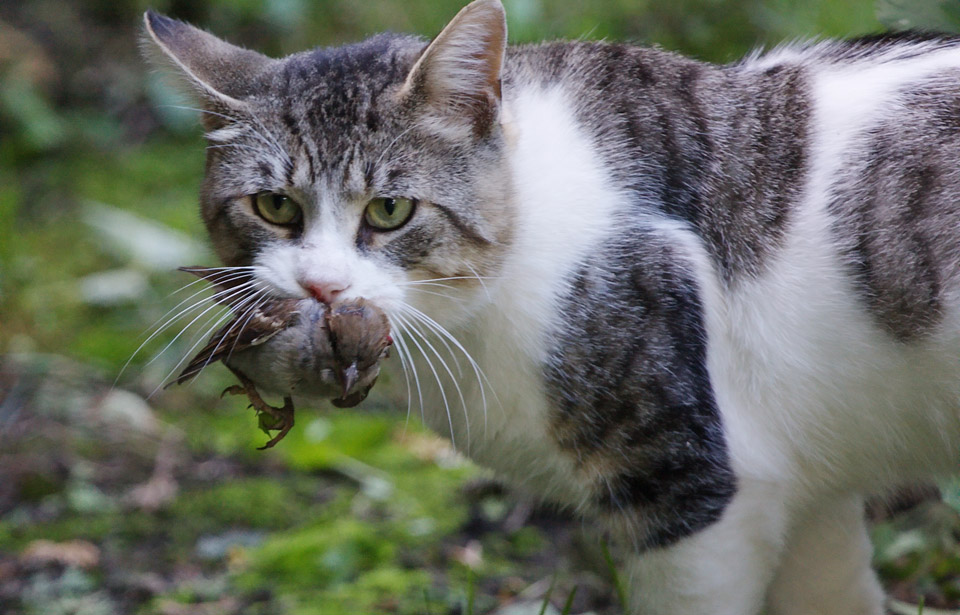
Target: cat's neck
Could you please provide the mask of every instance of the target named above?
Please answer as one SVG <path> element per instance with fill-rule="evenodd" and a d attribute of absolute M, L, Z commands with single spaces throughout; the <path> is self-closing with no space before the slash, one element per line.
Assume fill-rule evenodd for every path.
<path fill-rule="evenodd" d="M 518 208 L 514 243 L 504 266 L 495 303 L 496 311 L 516 330 L 515 340 L 535 353 L 543 347 L 543 340 L 530 338 L 545 333 L 554 312 L 556 299 L 566 293 L 576 267 L 602 238 L 614 230 L 616 213 L 626 201 L 626 194 L 616 186 L 584 127 L 577 119 L 570 93 L 559 84 L 550 86 L 530 85 L 516 92 L 504 107 L 505 131 L 509 144 L 509 158 Z"/>

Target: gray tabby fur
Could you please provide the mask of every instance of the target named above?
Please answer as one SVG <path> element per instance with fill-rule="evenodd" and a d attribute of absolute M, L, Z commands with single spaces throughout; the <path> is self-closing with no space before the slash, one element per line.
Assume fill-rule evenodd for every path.
<path fill-rule="evenodd" d="M 387 272 L 407 272 L 412 278 L 461 279 L 452 285 L 478 293 L 483 279 L 499 276 L 517 248 L 517 189 L 507 155 L 516 137 L 498 115 L 530 91 L 560 90 L 608 174 L 611 189 L 629 204 L 608 220 L 605 239 L 564 275 L 562 289 L 544 309 L 547 334 L 534 387 L 546 400 L 547 448 L 558 452 L 531 471 L 554 477 L 547 493 L 624 536 L 636 552 L 673 547 L 719 523 L 741 488 L 742 469 L 735 469 L 712 363 L 714 295 L 732 299 L 779 271 L 790 240 L 805 224 L 800 213 L 815 175 L 815 80 L 825 71 L 909 61 L 960 47 L 956 39 L 888 37 L 789 48 L 722 67 L 666 52 L 619 44 L 576 42 L 509 47 L 501 68 L 502 33 L 495 0 L 479 0 L 490 36 L 472 58 L 489 69 L 476 90 L 449 100 L 438 94 L 425 39 L 384 33 L 354 45 L 317 49 L 274 61 L 247 51 L 213 68 L 211 59 L 232 54 L 198 29 L 149 13 L 147 27 L 165 57 L 174 59 L 207 104 L 210 146 L 201 198 L 203 217 L 218 252 L 228 266 L 250 265 L 270 247 L 307 242 L 302 230 L 274 228 L 257 218 L 237 197 L 267 191 L 288 194 L 305 206 L 305 230 L 326 210 L 348 229 L 358 255 Z M 960 157 L 959 67 L 916 84 L 902 96 L 903 114 L 882 117 L 855 135 L 855 145 L 828 185 L 829 242 L 840 257 L 836 277 L 849 286 L 851 300 L 891 344 L 918 344 L 938 334 L 959 292 L 960 181 L 954 168 Z M 411 222 L 391 233 L 373 233 L 359 221 L 363 202 L 387 194 L 421 201 Z M 268 384 L 275 365 L 294 365 L 299 346 L 292 342 L 243 363 Z M 478 458 L 496 466 L 496 446 L 474 438 Z M 816 474 L 829 489 L 861 491 L 829 473 Z M 692 236 L 696 249 L 671 239 Z M 687 597 L 664 605 L 700 604 Z M 582 195 L 584 209 L 593 207 L 591 193 Z M 822 462 L 818 454 L 809 454 L 810 468 Z M 451 431 L 464 425 L 448 415 Z"/>

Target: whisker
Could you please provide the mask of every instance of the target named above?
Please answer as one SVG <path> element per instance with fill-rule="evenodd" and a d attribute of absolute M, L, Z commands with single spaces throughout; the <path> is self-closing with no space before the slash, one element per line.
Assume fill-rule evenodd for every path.
<path fill-rule="evenodd" d="M 398 349 L 398 353 L 402 353 L 406 355 L 409 364 L 413 375 L 414 382 L 416 386 L 421 417 L 421 421 L 425 423 L 423 396 L 415 362 L 411 353 L 404 339 L 403 335 L 405 331 L 399 323 L 393 323 L 397 325 L 396 330 L 396 337 L 395 341 Z"/>
<path fill-rule="evenodd" d="M 452 420 L 449 404 L 440 376 L 422 345 L 417 340 L 417 332 L 400 314 L 394 314 L 398 321 L 406 324 L 410 333 L 410 339 L 420 352 L 434 376 L 437 383 L 442 400 L 444 404 L 450 430 L 452 447 L 456 450 L 456 445 Z"/>
<path fill-rule="evenodd" d="M 171 377 L 179 371 L 182 365 L 204 341 L 213 331 L 222 325 L 230 316 L 231 312 L 226 312 L 212 319 L 214 323 L 206 328 L 207 335 L 203 336 L 190 347 L 182 358 L 176 363 L 171 371 L 167 373 L 154 390 L 147 396 L 147 400 L 151 399 L 166 386 Z"/>
<path fill-rule="evenodd" d="M 229 360 L 232 357 L 243 331 L 255 314 L 255 309 L 263 305 L 264 301 L 269 299 L 268 289 L 263 289 L 257 293 L 266 293 L 267 296 L 261 297 L 256 305 L 254 305 L 246 319 L 242 325 L 232 346 L 225 359 L 225 361 Z M 239 317 L 243 319 L 243 316 Z"/>
<path fill-rule="evenodd" d="M 157 388 L 147 398 L 151 398 L 166 385 L 167 381 L 180 369 L 184 362 L 189 360 L 199 346 L 204 343 L 216 329 L 220 327 L 225 320 L 233 315 L 236 309 L 240 309 L 254 299 L 255 295 L 251 295 L 242 301 L 233 309 L 229 310 L 218 316 L 211 319 L 215 322 L 208 327 L 201 328 L 201 332 L 205 331 L 204 335 L 195 335 L 191 342 L 195 341 L 181 359 L 176 363 L 174 367 L 161 381 Z M 182 334 L 188 328 L 184 328 L 178 336 Z"/>
<path fill-rule="evenodd" d="M 470 269 L 474 276 L 479 282 L 485 293 L 487 297 L 488 301 L 492 301 L 492 298 L 488 288 L 483 279 L 474 268 L 469 263 L 465 263 L 466 267 Z"/>
<path fill-rule="evenodd" d="M 218 307 L 225 307 L 217 303 L 212 303 L 214 304 L 207 308 L 193 319 L 189 324 L 182 328 L 180 332 L 158 353 L 145 365 L 150 365 L 160 357 L 164 353 L 199 319 L 212 310 Z M 228 297 L 232 297 L 247 292 L 248 290 L 245 285 L 234 290 Z M 191 311 L 198 306 L 194 306 L 186 311 Z M 197 305 L 202 305 L 203 303 L 212 299 L 206 300 Z"/>
<path fill-rule="evenodd" d="M 253 277 L 253 272 L 258 268 L 249 268 L 195 268 L 196 271 L 213 271 L 217 269 L 223 269 L 224 271 L 212 274 L 206 277 L 195 279 L 169 294 L 168 298 L 174 296 L 195 285 L 200 284 L 205 282 L 214 285 L 221 284 L 246 277 Z M 240 269 L 250 269 L 250 271 L 240 271 Z"/>
<path fill-rule="evenodd" d="M 234 340 L 234 344 L 230 354 L 236 346 L 239 336 L 243 329 L 252 317 L 256 308 L 262 304 L 263 295 L 268 289 L 262 288 L 245 300 L 243 304 L 239 305 L 234 309 L 234 313 L 239 312 L 242 308 L 243 310 L 239 317 L 235 318 L 234 322 L 220 339 L 202 366 L 190 373 L 185 375 L 191 378 L 198 376 L 211 362 L 225 339 L 229 337 L 231 333 L 236 327 L 240 320 L 249 314 L 248 320 L 243 325 L 238 333 L 238 338 Z M 250 306 L 243 309 L 244 304 Z"/>
<path fill-rule="evenodd" d="M 210 339 L 212 331 L 210 330 L 205 330 L 206 324 L 194 332 L 187 343 L 191 345 L 202 339 Z M 230 314 L 236 314 L 237 312 L 242 310 L 249 304 L 253 297 L 252 293 L 251 295 L 245 296 L 240 300 L 229 308 Z M 215 317 L 219 319 L 219 315 Z M 222 315 L 227 315 L 226 313 Z"/>
<path fill-rule="evenodd" d="M 449 376 L 453 383 L 461 403 L 465 420 L 467 443 L 467 450 L 468 454 L 471 444 L 469 410 L 457 377 L 454 376 L 447 363 L 437 349 L 430 341 L 428 337 L 417 325 L 417 319 L 411 314 L 409 314 L 412 318 L 411 326 L 416 329 L 420 335 L 422 340 L 433 353 Z M 443 343 L 453 358 L 453 352 L 443 339 L 444 338 L 439 338 Z M 459 364 L 454 357 L 458 370 L 462 376 Z"/>
<path fill-rule="evenodd" d="M 447 341 L 443 336 L 438 336 L 439 341 L 441 342 L 446 349 L 449 355 L 455 363 L 458 372 L 458 376 L 462 378 L 463 372 L 462 367 L 453 350 Z M 418 315 L 411 311 L 412 307 L 404 302 L 403 301 L 400 310 L 418 321 L 420 320 Z M 421 335 L 423 336 L 422 330 Z"/>
<path fill-rule="evenodd" d="M 214 267 L 190 267 L 186 269 L 197 271 L 234 271 L 247 270 L 254 271 L 262 268 L 259 266 L 216 266 Z"/>
<path fill-rule="evenodd" d="M 189 307 L 182 310 L 174 316 L 167 318 L 169 314 L 185 303 L 198 296 L 206 292 L 206 288 L 196 293 L 185 299 L 172 308 L 152 325 L 146 330 L 155 329 L 137 348 L 123 365 L 114 382 L 115 386 L 127 368 L 133 360 L 146 345 L 165 330 L 178 319 L 188 313 L 198 308 L 208 302 L 213 301 L 227 293 L 248 287 L 249 282 L 237 287 L 220 291 L 209 297 L 202 299 Z M 159 354 L 146 364 L 149 365 L 159 356 Z M 166 321 L 161 325 L 157 325 L 166 318 Z"/>
<path fill-rule="evenodd" d="M 175 310 L 191 299 L 200 295 L 209 290 L 209 286 L 204 288 L 181 301 L 177 305 L 172 308 L 154 324 L 150 328 L 154 326 L 166 317 L 171 312 Z M 245 273 L 238 273 L 234 275 L 215 282 L 220 284 L 237 280 L 249 276 Z M 174 292 L 170 296 L 177 294 L 188 287 L 200 283 L 208 281 L 204 279 L 197 279 L 179 290 Z M 240 285 L 216 292 L 226 292 L 235 289 Z"/>
<path fill-rule="evenodd" d="M 441 297 L 450 300 L 461 302 L 465 301 L 463 298 L 450 295 L 438 292 L 415 288 L 411 288 L 413 289 L 408 289 L 412 292 L 417 292 L 423 294 L 431 295 Z"/>
<path fill-rule="evenodd" d="M 407 407 L 406 418 L 404 428 L 406 431 L 409 422 L 412 404 L 412 392 L 410 384 L 410 379 L 406 359 L 404 355 L 398 348 L 397 353 L 400 360 L 405 380 L 407 395 Z M 388 317 L 388 321 L 390 322 L 391 330 L 396 330 L 396 325 L 394 321 Z"/>
<path fill-rule="evenodd" d="M 401 285 L 410 285 L 431 282 L 437 282 L 457 280 L 495 280 L 499 279 L 498 277 L 482 276 L 453 276 L 449 277 L 434 278 L 422 280 L 412 280 L 398 283 Z"/>
<path fill-rule="evenodd" d="M 455 287 L 450 285 L 437 282 L 421 281 L 409 281 L 411 282 L 402 283 L 399 285 L 416 287 L 421 286 L 430 286 L 437 287 L 449 290 L 455 290 Z"/>
<path fill-rule="evenodd" d="M 484 383 L 489 386 L 496 402 L 502 408 L 502 404 L 497 395 L 494 387 L 478 364 L 462 344 L 445 328 L 423 312 L 408 304 L 404 304 L 402 308 L 417 316 L 439 336 L 446 338 L 463 353 L 474 372 L 477 379 L 481 395 L 484 417 L 484 428 L 487 429 L 487 411 L 488 405 L 486 396 Z"/>

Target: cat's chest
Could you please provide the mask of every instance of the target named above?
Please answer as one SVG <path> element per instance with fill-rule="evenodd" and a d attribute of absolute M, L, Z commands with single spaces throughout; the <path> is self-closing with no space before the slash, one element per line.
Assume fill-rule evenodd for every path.
<path fill-rule="evenodd" d="M 551 500 L 570 504 L 581 503 L 586 497 L 586 486 L 576 483 L 574 462 L 557 446 L 550 419 L 552 410 L 544 389 L 542 367 L 536 356 L 517 343 L 531 335 L 530 331 L 521 334 L 498 309 L 480 317 L 486 328 L 457 335 L 463 350 L 457 349 L 458 360 L 448 360 L 454 378 L 435 378 L 427 361 L 421 356 L 416 362 L 424 397 L 424 420 L 431 429 L 451 439 L 457 451 L 481 465 L 492 469 L 529 492 Z"/>

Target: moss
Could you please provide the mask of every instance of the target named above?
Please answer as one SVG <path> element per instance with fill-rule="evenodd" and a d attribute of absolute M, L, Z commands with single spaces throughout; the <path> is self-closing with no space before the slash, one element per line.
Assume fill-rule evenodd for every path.
<path fill-rule="evenodd" d="M 301 595 L 294 598 L 290 611 L 291 615 L 341 615 L 345 613 L 420 615 L 425 614 L 423 592 L 430 584 L 430 577 L 425 571 L 411 570 L 390 566 L 377 569 L 360 575 L 351 584 L 340 584 L 326 591 L 320 596 Z"/>
<path fill-rule="evenodd" d="M 308 488 L 297 481 L 281 481 L 270 478 L 246 478 L 215 486 L 198 488 L 180 494 L 170 507 L 167 514 L 175 521 L 183 522 L 183 529 L 192 534 L 215 531 L 231 527 L 239 527 L 263 529 L 278 529 L 289 528 L 304 517 L 304 511 L 312 505 Z"/>
<path fill-rule="evenodd" d="M 385 565 L 392 565 L 396 556 L 396 547 L 392 536 L 386 535 L 383 529 L 349 518 L 341 518 L 334 521 L 273 536 L 261 546 L 250 553 L 250 568 L 238 578 L 238 585 L 249 589 L 266 587 L 290 591 L 306 587 L 325 588 L 356 580 L 363 574 Z"/>
<path fill-rule="evenodd" d="M 72 515 L 48 522 L 26 525 L 3 524 L 0 528 L 0 547 L 14 551 L 22 550 L 26 545 L 36 540 L 44 539 L 56 542 L 81 539 L 96 543 L 101 542 L 110 536 L 122 533 L 126 527 L 140 519 L 139 513 L 129 514 L 108 513 L 110 514 Z"/>

